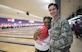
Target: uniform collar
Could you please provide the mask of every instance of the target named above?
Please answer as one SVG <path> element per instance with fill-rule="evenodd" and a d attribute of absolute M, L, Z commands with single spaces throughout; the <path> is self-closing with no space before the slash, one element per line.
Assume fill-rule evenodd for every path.
<path fill-rule="evenodd" d="M 58 20 L 59 18 L 60 20 L 60 16 L 59 15 L 54 19 L 51 21 L 57 22 Z"/>

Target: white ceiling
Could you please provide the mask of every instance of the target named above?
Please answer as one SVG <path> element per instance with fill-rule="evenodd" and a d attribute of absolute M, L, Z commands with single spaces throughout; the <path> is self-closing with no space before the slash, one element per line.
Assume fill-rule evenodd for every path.
<path fill-rule="evenodd" d="M 72 13 L 75 13 L 77 9 L 79 9 L 80 6 L 82 9 L 82 0 L 61 0 L 61 16 L 67 18 L 65 17 L 69 17 Z"/>
<path fill-rule="evenodd" d="M 1 17 L 13 18 L 20 19 L 33 20 L 38 21 L 42 21 L 42 18 L 47 15 L 49 15 L 49 13 L 47 7 L 49 3 L 49 0 L 0 0 L 0 5 L 3 5 L 8 7 L 13 8 L 13 10 L 5 8 L 0 6 L 0 17 L 3 16 Z M 61 0 L 61 14 L 62 12 L 61 16 L 63 17 L 67 17 L 75 11 L 76 11 L 76 10 L 80 4 L 81 5 L 82 5 L 81 2 L 82 0 Z M 31 14 L 33 15 L 29 15 L 29 16 L 25 14 L 27 11 Z M 18 12 L 14 10 L 19 10 L 23 12 Z M 50 0 L 50 1 L 51 1 L 52 0 Z M 47 1 L 47 2 L 46 3 L 46 1 Z M 70 2 L 70 3 L 69 4 L 69 2 Z"/>

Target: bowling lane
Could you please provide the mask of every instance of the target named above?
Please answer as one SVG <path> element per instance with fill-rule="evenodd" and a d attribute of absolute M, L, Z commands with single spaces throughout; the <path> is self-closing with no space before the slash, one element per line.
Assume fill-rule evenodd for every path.
<path fill-rule="evenodd" d="M 26 43 L 30 43 L 34 44 L 35 41 L 32 39 L 26 39 L 18 38 L 14 38 L 4 37 L 0 37 L 0 41 L 1 40 L 12 42 L 17 42 Z"/>
<path fill-rule="evenodd" d="M 6 35 L 12 36 L 16 36 L 14 35 L 19 36 L 27 36 L 25 37 L 29 36 L 32 36 L 36 28 L 37 27 L 24 27 L 20 28 L 16 28 L 4 29 L 0 30 L 0 35 L 5 35 L 8 36 Z"/>
<path fill-rule="evenodd" d="M 29 46 L 23 45 L 13 44 L 0 42 L 0 50 L 6 51 L 9 52 L 34 52 L 35 51 L 33 46 Z"/>
<path fill-rule="evenodd" d="M 33 39 L 33 34 L 36 28 L 37 27 L 25 27 L 21 28 L 17 28 L 9 29 L 4 29 L 0 30 L 0 38 L 1 43 L 0 41 L 0 50 L 6 51 L 9 52 L 36 52 L 34 50 L 34 46 L 33 46 L 35 41 Z M 77 38 L 76 39 L 74 35 L 74 40 L 70 50 L 72 51 L 70 52 L 82 52 L 82 39 Z M 1 40 L 5 40 L 3 41 L 1 41 Z"/>
<path fill-rule="evenodd" d="M 8 29 L 4 29 L 0 30 L 0 50 L 6 51 L 9 52 L 34 52 L 35 48 L 34 50 L 34 46 L 33 46 L 35 41 L 33 39 L 33 34 L 36 28 L 37 27 L 21 27 L 23 28 L 18 28 Z"/>

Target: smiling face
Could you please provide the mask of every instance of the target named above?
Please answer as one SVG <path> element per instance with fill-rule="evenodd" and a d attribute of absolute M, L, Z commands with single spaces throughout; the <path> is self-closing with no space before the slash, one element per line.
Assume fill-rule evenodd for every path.
<path fill-rule="evenodd" d="M 58 9 L 55 7 L 57 6 L 51 5 L 48 9 L 51 16 L 55 19 L 57 17 L 58 13 Z"/>
<path fill-rule="evenodd" d="M 49 18 L 48 20 L 47 18 L 42 22 L 44 22 L 44 26 L 46 26 L 49 30 L 51 22 Z"/>

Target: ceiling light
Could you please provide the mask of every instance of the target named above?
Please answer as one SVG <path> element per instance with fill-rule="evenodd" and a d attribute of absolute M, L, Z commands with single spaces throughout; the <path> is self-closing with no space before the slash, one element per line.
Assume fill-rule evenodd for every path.
<path fill-rule="evenodd" d="M 39 2 L 46 3 L 50 3 L 50 0 L 39 0 Z"/>
<path fill-rule="evenodd" d="M 44 2 L 49 3 L 50 3 L 50 0 L 43 0 Z"/>
<path fill-rule="evenodd" d="M 34 15 L 30 13 L 19 10 L 13 8 L 0 4 L 0 8 L 8 9 L 14 11 L 16 11 L 18 13 L 24 13 L 33 17 L 36 17 L 42 19 L 41 17 Z"/>
<path fill-rule="evenodd" d="M 50 3 L 55 3 L 55 0 L 50 0 Z"/>
<path fill-rule="evenodd" d="M 3 5 L 0 4 L 0 8 L 8 9 L 14 11 L 18 12 L 19 13 L 26 13 L 24 12 L 13 8 Z"/>

